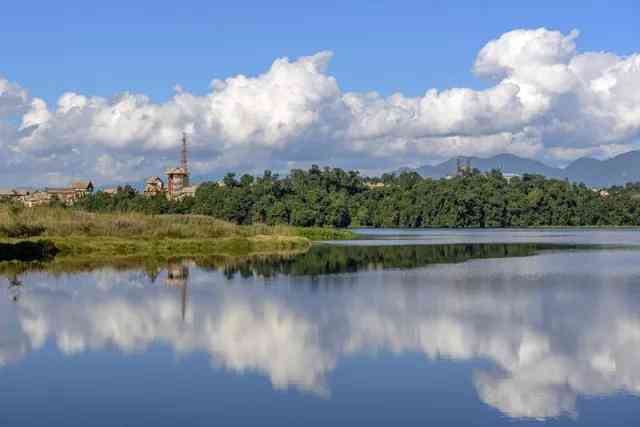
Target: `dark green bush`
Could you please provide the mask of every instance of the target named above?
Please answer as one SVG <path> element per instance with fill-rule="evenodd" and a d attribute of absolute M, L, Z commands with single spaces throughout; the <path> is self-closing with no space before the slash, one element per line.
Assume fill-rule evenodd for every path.
<path fill-rule="evenodd" d="M 39 236 L 43 234 L 46 230 L 46 228 L 40 225 L 30 225 L 19 223 L 4 226 L 0 226 L 0 236 L 11 238 L 26 238 Z"/>

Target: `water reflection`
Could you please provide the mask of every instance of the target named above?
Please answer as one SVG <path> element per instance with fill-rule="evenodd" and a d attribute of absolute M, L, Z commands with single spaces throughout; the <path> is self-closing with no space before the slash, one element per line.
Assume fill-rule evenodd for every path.
<path fill-rule="evenodd" d="M 9 280 L 8 286 L 7 288 L 8 294 L 10 301 L 17 302 L 20 297 L 20 293 L 23 283 L 18 279 L 17 275 L 13 275 Z"/>
<path fill-rule="evenodd" d="M 348 246 L 320 245 L 303 254 L 233 259 L 217 257 L 195 259 L 195 263 L 199 267 L 209 271 L 223 271 L 226 278 L 230 279 L 237 275 L 247 278 L 256 276 L 270 278 L 278 275 L 299 276 L 315 276 L 389 269 L 412 269 L 440 263 L 460 263 L 474 259 L 489 258 L 500 258 L 530 256 L 540 251 L 581 249 L 585 250 L 602 248 L 596 245 L 529 243 L 503 244 L 499 243 L 483 244 L 461 244 L 434 245 L 368 246 Z"/>
<path fill-rule="evenodd" d="M 66 355 L 117 348 L 125 354 L 143 352 L 156 344 L 169 345 L 178 355 L 205 351 L 213 364 L 237 373 L 256 372 L 268 376 L 275 389 L 292 388 L 329 397 L 332 390 L 327 378 L 341 361 L 357 355 L 419 352 L 430 360 L 489 361 L 491 366 L 476 367 L 472 381 L 480 399 L 510 416 L 542 418 L 576 414 L 576 397 L 640 392 L 640 252 L 617 250 L 558 250 L 532 255 L 544 247 L 533 245 L 455 245 L 447 247 L 345 248 L 321 247 L 306 255 L 272 260 L 254 258 L 222 267 L 210 260 L 176 262 L 164 267 L 155 276 L 107 268 L 92 272 L 54 277 L 43 273 L 24 274 L 20 298 L 0 301 L 0 365 L 11 363 L 50 344 Z"/>
<path fill-rule="evenodd" d="M 173 262 L 168 264 L 166 281 L 166 285 L 180 289 L 181 300 L 181 316 L 183 321 L 185 320 L 186 314 L 188 295 L 188 286 L 189 268 L 185 262 Z"/>

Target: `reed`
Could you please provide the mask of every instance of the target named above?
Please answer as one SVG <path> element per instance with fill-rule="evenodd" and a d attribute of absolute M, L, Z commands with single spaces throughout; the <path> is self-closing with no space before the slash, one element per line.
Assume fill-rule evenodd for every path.
<path fill-rule="evenodd" d="M 26 240 L 46 239 L 52 241 L 62 254 L 85 255 L 89 254 L 112 255 L 135 255 L 148 254 L 157 256 L 208 254 L 220 253 L 240 255 L 240 254 L 287 250 L 297 250 L 308 248 L 313 240 L 345 239 L 353 237 L 351 232 L 347 230 L 297 228 L 288 226 L 238 225 L 201 215 L 148 215 L 140 213 L 91 213 L 72 209 L 45 207 L 38 207 L 30 209 L 17 209 L 13 206 L 0 206 L 0 241 L 11 242 Z"/>

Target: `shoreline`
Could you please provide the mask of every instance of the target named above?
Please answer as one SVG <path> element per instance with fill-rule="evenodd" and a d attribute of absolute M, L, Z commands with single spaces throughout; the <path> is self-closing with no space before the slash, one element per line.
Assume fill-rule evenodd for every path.
<path fill-rule="evenodd" d="M 309 238 L 294 236 L 278 236 L 258 235 L 250 237 L 205 238 L 173 239 L 169 238 L 148 240 L 144 239 L 111 237 L 53 237 L 22 239 L 0 239 L 0 247 L 3 252 L 0 263 L 13 262 L 44 262 L 76 260 L 80 263 L 95 260 L 125 259 L 130 258 L 160 260 L 185 257 L 226 256 L 232 257 L 277 254 L 287 252 L 305 252 L 313 245 Z"/>
<path fill-rule="evenodd" d="M 356 238 L 356 234 L 351 230 L 326 228 L 306 228 L 264 224 L 238 225 L 201 215 L 149 215 L 137 213 L 109 214 L 99 214 L 70 209 L 52 208 L 12 209 L 0 207 L 0 244 L 3 252 L 0 256 L 0 261 L 53 257 L 106 258 L 133 256 L 155 258 L 225 255 L 237 256 L 307 250 L 311 247 L 312 241 L 327 240 L 344 240 Z"/>
<path fill-rule="evenodd" d="M 5 252 L 0 258 L 0 276 L 38 270 L 61 273 L 87 271 L 97 268 L 111 266 L 122 267 L 157 266 L 181 259 L 240 259 L 252 257 L 291 256 L 307 252 L 312 247 L 312 241 L 304 237 L 288 236 L 257 236 L 244 238 L 165 239 L 152 241 L 136 239 L 110 238 L 98 238 L 86 239 L 74 237 L 68 238 L 25 239 L 12 242 L 0 239 L 0 249 Z"/>

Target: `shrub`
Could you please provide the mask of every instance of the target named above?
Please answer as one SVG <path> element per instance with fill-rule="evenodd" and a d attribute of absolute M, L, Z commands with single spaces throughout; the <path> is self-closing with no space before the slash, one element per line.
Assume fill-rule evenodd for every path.
<path fill-rule="evenodd" d="M 37 224 L 33 225 L 29 225 L 21 223 L 17 223 L 4 226 L 0 226 L 0 235 L 10 238 L 26 238 L 39 236 L 43 234 L 46 230 L 46 228 L 42 226 Z"/>

